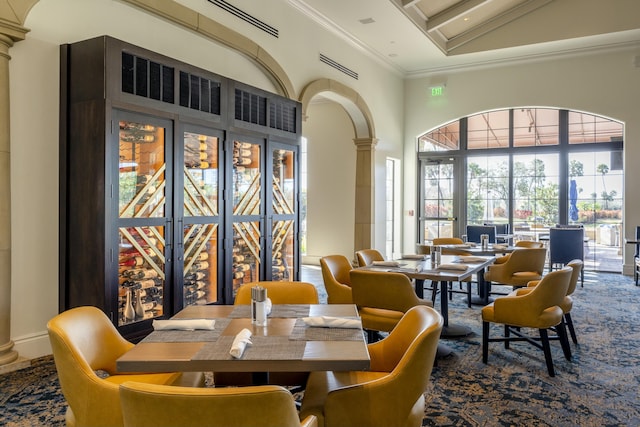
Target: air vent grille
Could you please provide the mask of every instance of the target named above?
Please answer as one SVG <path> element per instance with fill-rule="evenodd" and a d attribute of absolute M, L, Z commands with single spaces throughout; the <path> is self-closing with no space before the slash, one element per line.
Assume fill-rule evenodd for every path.
<path fill-rule="evenodd" d="M 266 126 L 267 114 L 267 98 L 238 89 L 235 89 L 235 119 L 238 120 L 263 126 Z"/>
<path fill-rule="evenodd" d="M 180 73 L 180 94 L 179 101 L 181 106 L 213 114 L 219 115 L 221 107 L 220 102 L 221 92 L 220 83 L 182 71 Z"/>
<path fill-rule="evenodd" d="M 320 61 L 330 66 L 351 77 L 357 80 L 359 77 L 358 73 L 342 65 L 328 57 L 320 53 Z"/>
<path fill-rule="evenodd" d="M 269 104 L 269 113 L 270 121 L 269 126 L 272 128 L 292 133 L 296 133 L 296 107 L 290 103 L 280 102 L 276 100 L 271 100 Z"/>
<path fill-rule="evenodd" d="M 279 31 L 275 28 L 258 19 L 236 7 L 223 0 L 209 0 L 209 2 L 221 8 L 242 20 L 252 25 L 277 38 L 279 37 Z"/>
<path fill-rule="evenodd" d="M 128 93 L 168 103 L 174 103 L 174 68 L 163 65 L 158 63 L 126 52 L 122 52 L 122 91 Z"/>

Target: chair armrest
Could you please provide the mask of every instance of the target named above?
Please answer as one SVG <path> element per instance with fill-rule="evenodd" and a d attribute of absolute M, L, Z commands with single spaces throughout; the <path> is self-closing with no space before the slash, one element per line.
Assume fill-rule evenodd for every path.
<path fill-rule="evenodd" d="M 306 417 L 300 422 L 301 427 L 318 427 L 317 418 L 315 415 L 310 415 Z"/>

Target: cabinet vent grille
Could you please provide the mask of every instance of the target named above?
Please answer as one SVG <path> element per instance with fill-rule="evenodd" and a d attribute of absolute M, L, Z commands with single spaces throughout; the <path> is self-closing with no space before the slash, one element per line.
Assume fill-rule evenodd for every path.
<path fill-rule="evenodd" d="M 269 25 L 255 17 L 232 5 L 226 1 L 222 0 L 209 0 L 209 2 L 221 8 L 235 16 L 240 19 L 252 25 L 277 38 L 279 37 L 279 30 Z"/>
<path fill-rule="evenodd" d="M 320 54 L 319 58 L 321 62 L 322 62 L 353 78 L 358 80 L 359 76 L 358 73 L 337 62 L 330 58 L 322 54 Z"/>
<path fill-rule="evenodd" d="M 283 102 L 279 102 L 276 100 L 271 100 L 269 105 L 270 127 L 288 132 L 295 133 L 296 131 L 296 106 Z"/>
<path fill-rule="evenodd" d="M 163 65 L 158 63 L 126 52 L 122 52 L 122 91 L 128 93 L 172 104 L 174 103 L 174 68 Z"/>
<path fill-rule="evenodd" d="M 238 89 L 235 89 L 235 119 L 254 124 L 265 126 L 267 117 L 266 111 L 267 107 L 267 98 Z"/>
<path fill-rule="evenodd" d="M 180 81 L 179 85 L 180 90 L 179 101 L 181 106 L 213 114 L 220 115 L 220 100 L 221 94 L 220 83 L 182 71 L 180 73 Z"/>

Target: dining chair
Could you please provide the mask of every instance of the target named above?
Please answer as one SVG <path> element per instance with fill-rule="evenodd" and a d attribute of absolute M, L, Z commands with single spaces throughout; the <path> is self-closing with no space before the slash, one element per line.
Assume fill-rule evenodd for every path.
<path fill-rule="evenodd" d="M 482 309 L 482 360 L 485 365 L 488 361 L 488 346 L 490 342 L 504 342 L 505 349 L 509 349 L 510 342 L 525 341 L 543 350 L 548 372 L 551 377 L 555 375 L 548 333 L 549 328 L 555 327 L 559 337 L 565 357 L 569 360 L 571 355 L 561 306 L 568 290 L 572 273 L 572 268 L 566 267 L 561 270 L 550 272 L 542 278 L 532 291 L 519 295 L 516 291 L 505 297 L 498 298 Z M 490 323 L 502 324 L 504 329 L 503 336 L 490 338 Z M 528 335 L 521 328 L 532 328 L 538 330 L 540 338 Z"/>
<path fill-rule="evenodd" d="M 307 416 L 301 421 L 296 408 L 292 394 L 285 388 L 278 386 L 257 386 L 226 388 L 194 388 L 147 384 L 136 382 L 124 382 L 119 389 L 125 427 L 307 427 L 317 427 L 317 418 L 312 415 Z"/>
<path fill-rule="evenodd" d="M 420 299 L 416 294 L 414 286 L 409 278 L 405 274 L 393 272 L 384 272 L 361 270 L 355 269 L 350 272 L 353 295 L 353 302 L 358 307 L 358 311 L 361 318 L 363 328 L 369 332 L 369 343 L 375 340 L 373 331 L 384 332 L 392 331 L 406 312 L 411 308 L 417 305 L 433 306 L 432 301 Z"/>
<path fill-rule="evenodd" d="M 267 290 L 267 297 L 271 300 L 272 304 L 319 304 L 317 288 L 312 283 L 302 282 L 264 281 L 244 283 L 238 290 L 234 301 L 234 305 L 247 305 L 251 304 L 251 289 L 255 286 L 261 286 Z M 253 376 L 251 372 L 213 372 L 214 383 L 215 387 L 256 385 Z M 308 376 L 308 372 L 270 372 L 268 376 L 268 384 L 292 386 L 303 390 Z"/>
<path fill-rule="evenodd" d="M 425 395 L 434 363 L 443 321 L 442 316 L 433 308 L 421 305 L 409 309 L 389 335 L 380 341 L 368 345 L 371 362 L 370 370 L 341 372 L 316 371 L 311 373 L 303 399 L 300 413 L 302 418 L 313 414 L 318 418 L 318 427 L 386 427 L 421 426 L 425 412 Z"/>
<path fill-rule="evenodd" d="M 636 242 L 635 246 L 634 261 L 634 275 L 635 285 L 637 286 L 639 285 L 640 271 L 640 226 L 636 226 L 635 237 Z"/>
<path fill-rule="evenodd" d="M 496 243 L 496 227 L 492 225 L 493 226 L 477 225 L 467 225 L 466 229 L 467 239 L 468 242 L 480 243 L 481 241 L 480 237 L 483 233 L 489 235 L 488 243 Z"/>
<path fill-rule="evenodd" d="M 570 261 L 574 259 L 579 259 L 584 262 L 584 227 L 574 227 L 570 228 L 566 227 L 554 227 L 549 229 L 549 271 L 552 271 L 556 265 L 563 266 Z M 581 272 L 581 287 L 584 287 L 584 266 Z"/>
<path fill-rule="evenodd" d="M 330 304 L 353 304 L 350 275 L 352 268 L 351 262 L 344 255 L 330 255 L 320 258 L 321 270 L 324 284 L 327 295 L 327 302 Z"/>
<path fill-rule="evenodd" d="M 540 280 L 543 274 L 546 260 L 547 248 L 520 248 L 513 251 L 504 263 L 491 265 L 489 266 L 484 274 L 484 278 L 487 283 L 494 283 L 511 286 L 515 288 L 520 287 L 525 287 L 531 280 Z"/>
<path fill-rule="evenodd" d="M 378 250 L 374 249 L 364 249 L 362 250 L 356 251 L 356 257 L 359 267 L 364 267 L 372 264 L 376 261 L 384 261 L 384 257 Z"/>
<path fill-rule="evenodd" d="M 544 248 L 544 243 L 539 241 L 527 240 L 518 240 L 514 246 L 520 248 Z M 505 262 L 510 257 L 510 253 L 497 258 L 496 259 L 493 264 L 501 264 Z"/>
<path fill-rule="evenodd" d="M 572 268 L 572 272 L 569 284 L 565 298 L 560 306 L 563 311 L 564 321 L 574 344 L 578 344 L 577 337 L 571 315 L 571 311 L 573 306 L 573 299 L 571 296 L 575 291 L 583 266 L 582 260 L 574 259 L 565 265 Z M 516 292 L 519 295 L 530 292 L 540 281 L 531 281 L 526 288 L 517 289 Z"/>
<path fill-rule="evenodd" d="M 121 373 L 116 370 L 116 360 L 134 346 L 120 335 L 107 316 L 98 307 L 82 306 L 65 311 L 52 318 L 47 324 L 47 328 L 60 385 L 68 406 L 65 417 L 66 425 L 70 427 L 97 426 L 114 427 L 123 425 L 122 413 L 119 394 L 119 385 L 127 380 L 159 385 L 169 385 L 176 384 L 195 387 L 205 386 L 203 373 L 157 373 L 131 374 Z"/>

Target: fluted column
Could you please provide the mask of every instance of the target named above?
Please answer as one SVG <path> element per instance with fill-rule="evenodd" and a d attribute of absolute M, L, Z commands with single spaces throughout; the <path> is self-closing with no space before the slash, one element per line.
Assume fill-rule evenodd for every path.
<path fill-rule="evenodd" d="M 354 251 L 372 248 L 374 228 L 374 185 L 375 179 L 374 174 L 375 170 L 374 157 L 375 146 L 378 140 L 374 138 L 355 138 L 354 142 L 356 146 L 356 159 L 355 222 Z"/>
<path fill-rule="evenodd" d="M 17 359 L 18 354 L 13 348 L 14 344 L 11 339 L 11 235 L 11 198 L 10 175 L 10 128 L 9 73 L 9 49 L 13 44 L 12 39 L 0 33 L 0 365 L 8 364 Z"/>

